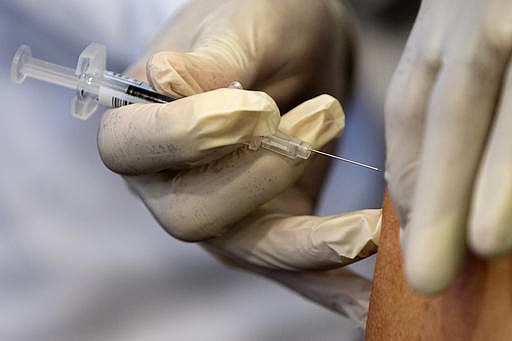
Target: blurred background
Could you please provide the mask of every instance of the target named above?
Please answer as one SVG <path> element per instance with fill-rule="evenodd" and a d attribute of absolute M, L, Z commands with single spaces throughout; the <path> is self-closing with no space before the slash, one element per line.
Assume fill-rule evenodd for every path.
<path fill-rule="evenodd" d="M 122 180 L 103 166 L 96 149 L 96 134 L 101 114 L 83 122 L 69 116 L 72 91 L 32 80 L 16 86 L 9 78 L 11 58 L 21 43 L 31 46 L 34 56 L 73 68 L 82 49 L 93 41 L 106 44 L 108 52 L 108 69 L 120 72 L 141 57 L 151 39 L 187 0 L 155 0 L 142 2 L 133 0 L 92 1 L 46 0 L 0 0 L 0 102 L 1 107 L 0 144 L 3 152 L 0 178 L 0 340 L 204 340 L 362 340 L 363 332 L 354 328 L 350 321 L 308 301 L 278 285 L 255 275 L 223 267 L 196 245 L 183 243 L 170 238 L 156 223 L 138 199 L 132 195 Z M 357 84 L 354 99 L 348 109 L 347 125 L 338 154 L 383 167 L 384 153 L 382 110 L 386 86 L 397 62 L 419 1 L 354 1 L 350 2 L 358 14 L 360 43 Z M 335 161 L 319 210 L 320 215 L 333 214 L 356 209 L 380 207 L 384 186 L 382 175 Z M 370 277 L 372 272 L 374 256 L 352 268 Z"/>

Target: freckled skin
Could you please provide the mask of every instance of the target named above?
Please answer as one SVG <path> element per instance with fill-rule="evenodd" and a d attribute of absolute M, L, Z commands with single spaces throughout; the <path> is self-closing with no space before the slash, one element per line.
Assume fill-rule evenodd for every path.
<path fill-rule="evenodd" d="M 417 340 L 440 341 L 494 340 L 503 341 L 512 340 L 512 256 L 489 260 L 480 259 L 467 252 L 462 270 L 452 286 L 441 294 L 433 296 L 425 296 L 415 293 L 408 285 L 405 279 L 398 237 L 399 226 L 395 210 L 388 195 L 386 195 L 383 207 L 383 224 L 377 259 L 365 340 L 372 341 L 380 340 L 385 341 L 391 340 L 402 341 Z"/>

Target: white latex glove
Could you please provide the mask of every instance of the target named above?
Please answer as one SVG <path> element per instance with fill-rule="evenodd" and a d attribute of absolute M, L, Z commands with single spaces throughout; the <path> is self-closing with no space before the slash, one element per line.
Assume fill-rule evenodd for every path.
<path fill-rule="evenodd" d="M 187 30 L 179 22 L 165 33 L 158 44 L 160 48 L 171 49 L 173 44 L 166 45 L 166 38 L 173 37 L 176 30 L 189 33 L 193 39 L 177 44 L 184 49 L 192 49 L 190 53 L 166 52 L 154 54 L 147 65 L 148 78 L 156 89 L 183 98 L 169 104 L 133 105 L 105 112 L 98 138 L 100 153 L 108 168 L 123 175 L 160 223 L 172 235 L 185 241 L 204 241 L 205 247 L 223 259 L 231 259 L 233 264 L 262 273 L 296 289 L 303 294 L 362 323 L 370 291 L 356 290 L 357 299 L 348 300 L 343 280 L 365 281 L 359 277 L 340 272 L 338 285 L 334 284 L 332 271 L 318 271 L 310 275 L 294 276 L 288 271 L 324 270 L 343 266 L 375 252 L 380 230 L 380 210 L 367 210 L 329 217 L 311 217 L 327 164 L 326 159 L 292 160 L 265 150 L 254 152 L 241 145 L 253 136 L 273 134 L 278 129 L 320 148 L 342 132 L 345 116 L 338 101 L 331 96 L 321 95 L 298 105 L 280 119 L 278 107 L 271 97 L 262 92 L 228 89 L 222 89 L 234 80 L 241 81 L 245 88 L 263 90 L 273 96 L 280 108 L 290 108 L 304 97 L 325 91 L 340 94 L 346 84 L 342 78 L 349 54 L 338 43 L 347 42 L 342 28 L 343 12 L 336 1 L 228 1 L 200 22 Z M 182 19 L 202 9 L 200 0 L 178 17 Z M 300 282 L 292 286 L 290 277 Z M 135 73 L 142 68 L 140 64 L 133 69 Z M 324 288 L 320 279 L 326 277 Z"/>
<path fill-rule="evenodd" d="M 412 287 L 421 292 L 434 293 L 446 288 L 457 274 L 466 249 L 466 241 L 474 252 L 484 256 L 491 256 L 508 252 L 512 247 L 512 70 L 511 62 L 512 42 L 512 0 L 424 0 L 404 52 L 389 89 L 386 110 L 387 178 L 392 197 L 400 215 L 401 225 L 406 228 L 403 243 L 407 278 Z"/>

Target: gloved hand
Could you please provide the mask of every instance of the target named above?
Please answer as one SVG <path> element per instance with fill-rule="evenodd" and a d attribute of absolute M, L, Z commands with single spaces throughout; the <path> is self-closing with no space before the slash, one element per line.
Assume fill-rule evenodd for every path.
<path fill-rule="evenodd" d="M 483 256 L 492 256 L 510 251 L 512 247 L 512 231 L 510 227 L 512 219 L 512 76 L 511 62 L 512 42 L 512 2 L 508 0 L 454 0 L 424 0 L 388 92 L 386 109 L 387 177 L 392 198 L 398 210 L 402 227 L 406 227 L 403 245 L 407 278 L 412 287 L 421 292 L 434 293 L 446 288 L 456 276 L 468 244 L 472 251 Z"/>
<path fill-rule="evenodd" d="M 361 320 L 368 301 L 368 290 L 357 293 L 357 300 L 347 300 L 346 283 L 333 284 L 334 273 L 326 270 L 345 265 L 375 252 L 380 230 L 380 210 L 367 210 L 329 217 L 311 217 L 327 166 L 326 159 L 292 160 L 265 150 L 251 151 L 242 145 L 254 136 L 272 135 L 277 129 L 320 148 L 342 132 L 345 116 L 337 99 L 324 94 L 297 105 L 280 119 L 280 109 L 288 110 L 308 96 L 327 91 L 340 95 L 347 83 L 342 79 L 349 55 L 339 44 L 346 43 L 343 12 L 336 1 L 255 1 L 227 1 L 204 20 L 186 29 L 179 22 L 167 31 L 158 42 L 156 49 L 184 48 L 193 52 L 161 52 L 152 56 L 147 65 L 148 79 L 157 90 L 184 98 L 168 104 L 133 105 L 105 112 L 98 139 L 100 153 L 105 164 L 115 172 L 122 174 L 163 227 L 172 235 L 185 241 L 203 241 L 204 246 L 222 259 L 273 278 L 333 309 Z M 194 2 L 178 19 L 197 16 L 207 2 Z M 187 32 L 193 39 L 175 44 L 169 42 L 175 31 Z M 234 80 L 240 81 L 245 88 L 263 90 L 273 97 L 261 92 L 224 88 Z M 362 278 L 338 271 L 339 278 L 361 282 Z M 144 69 L 139 63 L 132 71 L 139 72 Z M 316 270 L 297 277 L 298 271 Z M 326 279 L 323 291 L 318 277 Z"/>

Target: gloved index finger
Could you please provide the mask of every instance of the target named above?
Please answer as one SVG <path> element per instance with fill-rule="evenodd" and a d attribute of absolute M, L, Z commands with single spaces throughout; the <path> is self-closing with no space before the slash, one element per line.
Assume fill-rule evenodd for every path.
<path fill-rule="evenodd" d="M 220 148 L 250 141 L 253 136 L 266 136 L 275 133 L 280 119 L 279 109 L 271 97 L 262 92 L 248 91 L 233 89 L 219 89 L 164 104 L 139 104 L 127 106 L 106 112 L 103 117 L 98 137 L 99 150 L 103 161 L 109 168 L 118 173 L 132 175 L 157 172 L 166 169 L 178 169 L 206 163 L 233 150 Z"/>

